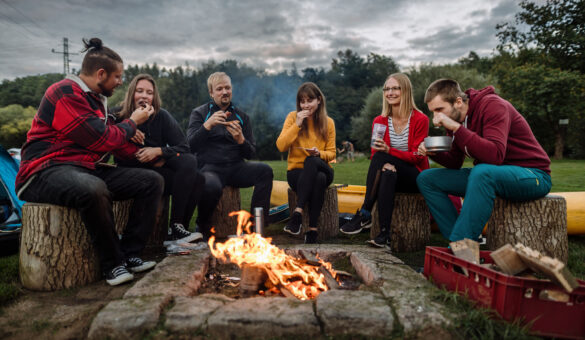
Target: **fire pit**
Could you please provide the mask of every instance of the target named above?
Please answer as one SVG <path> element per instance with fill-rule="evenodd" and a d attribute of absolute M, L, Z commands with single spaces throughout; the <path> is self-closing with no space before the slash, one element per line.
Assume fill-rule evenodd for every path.
<path fill-rule="evenodd" d="M 88 338 L 132 338 L 156 329 L 170 337 L 178 336 L 187 338 L 203 334 L 211 338 L 262 338 L 301 337 L 322 338 L 342 336 L 349 337 L 422 337 L 449 338 L 444 326 L 450 322 L 450 314 L 429 296 L 435 288 L 420 275 L 387 252 L 365 246 L 347 245 L 301 245 L 279 248 L 270 244 L 269 239 L 256 243 L 260 235 L 241 232 L 252 226 L 243 222 L 238 236 L 222 243 L 209 240 L 210 250 L 195 251 L 188 255 L 167 257 L 126 292 L 123 299 L 111 302 L 94 318 Z M 235 244 L 246 249 L 261 248 L 280 260 L 267 260 L 260 255 L 257 262 L 251 262 L 245 254 L 225 253 L 235 249 Z M 335 280 L 335 269 L 341 269 L 353 275 L 346 276 L 350 283 Z M 306 267 L 309 274 L 292 273 L 290 268 Z"/>
<path fill-rule="evenodd" d="M 230 213 L 230 216 L 237 216 L 238 221 L 236 237 L 228 239 L 225 243 L 216 243 L 213 235 L 208 241 L 212 255 L 223 263 L 235 263 L 241 270 L 240 295 L 244 297 L 252 296 L 257 294 L 275 296 L 295 297 L 301 300 L 314 299 L 321 293 L 330 289 L 337 289 L 344 286 L 339 283 L 348 281 L 341 281 L 341 276 L 352 276 L 348 273 L 335 271 L 330 263 L 325 261 L 309 252 L 300 251 L 301 258 L 292 256 L 272 244 L 270 238 L 265 238 L 259 233 L 251 232 L 252 223 L 250 219 L 251 215 L 246 210 Z"/>

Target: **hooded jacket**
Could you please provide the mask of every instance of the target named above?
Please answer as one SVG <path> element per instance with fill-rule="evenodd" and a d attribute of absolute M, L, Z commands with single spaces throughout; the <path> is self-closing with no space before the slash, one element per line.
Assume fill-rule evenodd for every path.
<path fill-rule="evenodd" d="M 530 168 L 537 168 L 550 174 L 550 159 L 536 139 L 530 127 L 525 119 L 511 104 L 496 94 L 493 85 L 480 90 L 469 89 L 465 92 L 468 96 L 468 109 L 465 123 L 454 133 L 448 130 L 447 135 L 454 136 L 452 149 L 448 152 L 441 152 L 431 158 L 440 164 L 448 168 L 460 168 L 466 155 L 474 159 L 474 164 L 512 165 Z"/>

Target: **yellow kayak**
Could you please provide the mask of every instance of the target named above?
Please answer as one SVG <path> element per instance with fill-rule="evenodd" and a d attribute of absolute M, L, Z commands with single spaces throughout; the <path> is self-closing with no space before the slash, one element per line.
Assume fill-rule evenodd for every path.
<path fill-rule="evenodd" d="M 567 203 L 567 227 L 569 235 L 581 234 L 585 234 L 585 192 L 558 192 L 550 194 L 564 197 Z M 350 185 L 338 189 L 338 208 L 340 213 L 353 213 L 360 208 L 363 202 L 365 193 L 365 186 Z M 282 205 L 288 203 L 288 195 L 287 191 L 289 187 L 287 181 L 274 181 L 271 198 L 271 205 Z"/>

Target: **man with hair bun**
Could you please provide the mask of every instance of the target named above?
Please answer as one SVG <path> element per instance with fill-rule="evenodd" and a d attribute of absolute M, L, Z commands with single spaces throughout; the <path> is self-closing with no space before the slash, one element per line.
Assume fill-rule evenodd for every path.
<path fill-rule="evenodd" d="M 227 185 L 242 188 L 254 186 L 251 202 L 251 207 L 263 207 L 265 220 L 267 224 L 273 176 L 272 168 L 264 163 L 245 161 L 255 157 L 255 144 L 250 117 L 232 103 L 232 86 L 230 77 L 225 72 L 216 72 L 209 76 L 207 83 L 211 101 L 196 108 L 191 113 L 188 130 L 188 140 L 192 152 L 197 154 L 199 167 L 205 178 L 205 189 L 202 197 L 206 198 L 199 203 L 197 224 L 205 236 L 209 236 L 209 220 L 221 196 L 223 187 Z"/>
<path fill-rule="evenodd" d="M 534 200 L 545 196 L 551 189 L 550 159 L 537 141 L 524 117 L 507 101 L 498 96 L 491 85 L 481 90 L 469 89 L 463 92 L 456 80 L 440 79 L 431 84 L 427 90 L 424 99 L 433 115 L 433 125 L 444 127 L 453 140 L 450 152 L 428 152 L 423 141 L 418 148 L 418 154 L 428 155 L 436 162 L 446 167 L 425 170 L 418 175 L 417 184 L 442 234 L 451 241 L 458 241 L 465 238 L 477 239 L 491 215 L 496 195 L 508 200 L 517 201 Z M 459 215 L 449 199 L 448 194 L 466 197 Z M 475 167 L 471 168 L 461 168 L 466 157 L 473 158 Z"/>
<path fill-rule="evenodd" d="M 19 198 L 26 201 L 59 205 L 77 209 L 96 247 L 107 283 L 111 285 L 117 285 L 134 279 L 130 272 L 141 272 L 152 268 L 157 264 L 152 261 L 144 261 L 139 257 L 150 234 L 163 189 L 163 178 L 152 170 L 136 168 L 118 168 L 104 163 L 110 153 L 121 159 L 134 158 L 139 148 L 130 142 L 139 124 L 145 122 L 154 111 L 151 105 L 137 108 L 128 118 L 116 124 L 107 113 L 107 99 L 118 86 L 122 85 L 123 61 L 116 52 L 103 45 L 100 39 L 83 40 L 86 52 L 79 77 L 71 75 L 49 87 L 43 97 L 22 150 L 20 167 L 16 180 L 16 190 Z M 120 240 L 115 229 L 112 201 L 134 199 L 127 225 Z"/>

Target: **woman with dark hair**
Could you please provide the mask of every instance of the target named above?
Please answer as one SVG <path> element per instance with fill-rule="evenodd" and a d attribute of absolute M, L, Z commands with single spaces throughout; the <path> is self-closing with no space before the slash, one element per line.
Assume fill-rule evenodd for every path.
<path fill-rule="evenodd" d="M 405 74 L 397 73 L 388 76 L 383 89 L 383 107 L 382 114 L 376 117 L 373 122 L 373 130 L 379 126 L 384 130 L 381 138 L 372 137 L 372 144 L 371 148 L 372 156 L 367 176 L 365 198 L 361 209 L 357 211 L 352 220 L 341 226 L 340 231 L 346 234 L 356 234 L 371 226 L 371 211 L 376 200 L 378 201 L 380 232 L 378 236 L 367 242 L 377 247 L 386 247 L 390 241 L 390 229 L 396 192 L 418 192 L 416 178 L 421 171 L 429 168 L 428 158 L 417 153 L 418 146 L 428 134 L 429 118 L 416 108 L 413 97 L 411 82 Z"/>
<path fill-rule="evenodd" d="M 282 152 L 288 152 L 287 182 L 297 195 L 297 204 L 288 224 L 284 227 L 284 231 L 297 236 L 301 231 L 302 214 L 305 203 L 309 203 L 309 230 L 305 235 L 305 243 L 316 243 L 318 234 L 317 222 L 322 208 L 326 188 L 332 183 L 334 172 L 328 163 L 334 160 L 336 156 L 335 137 L 335 127 L 334 122 L 327 114 L 325 97 L 317 85 L 311 82 L 301 84 L 298 90 L 296 102 L 297 110 L 288 114 L 276 143 L 278 149 Z"/>
<path fill-rule="evenodd" d="M 168 237 L 164 244 L 172 242 L 190 242 L 203 238 L 199 232 L 191 233 L 187 230 L 195 208 L 200 199 L 204 186 L 204 177 L 197 172 L 197 159 L 192 155 L 184 134 L 175 118 L 168 112 L 161 108 L 161 101 L 156 83 L 149 74 L 138 74 L 130 83 L 123 103 L 118 115 L 118 119 L 124 119 L 139 106 L 152 106 L 155 113 L 144 123 L 138 126 L 137 134 L 131 139 L 142 148 L 136 153 L 136 160 L 130 161 L 116 160 L 121 166 L 135 166 L 151 168 L 163 176 L 165 183 L 164 195 L 172 195 L 172 201 Z"/>

